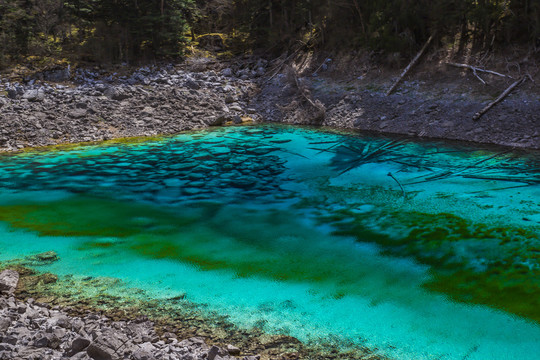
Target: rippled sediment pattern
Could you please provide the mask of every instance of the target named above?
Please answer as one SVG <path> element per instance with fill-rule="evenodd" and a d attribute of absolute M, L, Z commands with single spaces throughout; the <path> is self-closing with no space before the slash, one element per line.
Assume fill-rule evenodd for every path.
<path fill-rule="evenodd" d="M 255 326 L 271 333 L 283 333 L 307 342 L 338 340 L 379 348 L 381 353 L 402 359 L 533 359 L 540 350 L 540 165 L 539 154 L 477 149 L 462 146 L 365 137 L 289 127 L 262 126 L 220 129 L 137 143 L 116 143 L 1 156 L 0 161 L 0 261 L 54 249 L 62 260 L 42 268 L 60 274 L 117 277 L 126 286 L 142 288 L 157 298 L 167 298 L 186 293 L 187 299 L 228 316 L 233 323 L 246 328 Z"/>

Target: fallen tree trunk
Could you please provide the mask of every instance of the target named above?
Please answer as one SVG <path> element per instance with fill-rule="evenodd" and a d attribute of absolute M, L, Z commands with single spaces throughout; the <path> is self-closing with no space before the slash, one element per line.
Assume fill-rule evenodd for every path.
<path fill-rule="evenodd" d="M 473 116 L 472 120 L 477 121 L 494 106 L 500 102 L 507 96 L 518 86 L 524 82 L 527 78 L 527 76 L 523 76 L 512 84 L 492 102 L 490 103 L 484 108 Z"/>
<path fill-rule="evenodd" d="M 401 74 L 400 76 L 386 93 L 386 96 L 390 95 L 396 88 L 402 80 L 404 77 L 410 70 L 418 61 L 424 53 L 432 41 L 436 33 L 435 31 L 429 38 L 421 49 Z"/>
<path fill-rule="evenodd" d="M 312 100 L 308 90 L 300 82 L 296 70 L 292 69 L 296 86 L 300 94 L 312 107 L 316 109 L 318 113 L 317 116 L 318 122 L 322 122 L 326 116 L 326 109 L 323 104 L 316 100 Z"/>

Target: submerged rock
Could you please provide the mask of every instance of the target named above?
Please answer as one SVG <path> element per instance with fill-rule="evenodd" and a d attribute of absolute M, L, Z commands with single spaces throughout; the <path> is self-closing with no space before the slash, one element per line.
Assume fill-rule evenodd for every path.
<path fill-rule="evenodd" d="M 52 251 L 48 251 L 46 252 L 26 257 L 25 260 L 24 264 L 33 266 L 46 265 L 50 264 L 59 260 L 58 254 L 56 252 Z"/>

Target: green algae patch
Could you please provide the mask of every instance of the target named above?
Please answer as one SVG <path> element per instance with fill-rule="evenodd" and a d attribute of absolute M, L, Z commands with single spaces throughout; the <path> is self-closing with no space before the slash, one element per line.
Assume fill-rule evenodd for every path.
<path fill-rule="evenodd" d="M 416 212 L 399 212 L 391 215 L 384 222 L 376 225 L 387 229 L 385 234 L 374 234 L 369 225 L 373 223 L 373 215 L 367 214 L 356 215 L 354 222 L 339 222 L 335 215 L 332 219 L 338 229 L 334 234 L 344 236 L 353 236 L 360 242 L 373 242 L 380 246 L 383 253 L 392 256 L 414 258 L 419 262 L 430 266 L 431 277 L 422 286 L 426 289 L 444 294 L 454 301 L 470 304 L 486 305 L 496 309 L 517 315 L 540 323 L 540 255 L 537 250 L 540 243 L 539 234 L 533 230 L 510 226 L 506 227 L 476 223 L 452 214 L 445 213 L 435 214 Z"/>
<path fill-rule="evenodd" d="M 166 259 L 189 264 L 202 271 L 223 271 L 232 272 L 236 276 L 242 278 L 258 277 L 278 281 L 312 284 L 317 289 L 323 289 L 333 297 L 342 297 L 346 295 L 358 295 L 370 297 L 376 296 L 381 291 L 372 291 L 379 283 L 392 284 L 397 284 L 401 281 L 408 281 L 407 277 L 415 279 L 415 274 L 411 274 L 404 270 L 398 273 L 395 268 L 386 266 L 381 262 L 371 261 L 363 262 L 354 254 L 344 252 L 330 253 L 330 248 L 307 249 L 303 251 L 296 251 L 284 244 L 281 249 L 263 249 L 230 239 L 228 245 L 220 244 L 215 239 L 191 238 L 184 233 L 184 238 L 171 240 L 164 237 L 147 238 L 136 241 L 130 241 L 127 245 L 130 250 L 140 255 L 154 259 Z M 379 267 L 380 272 L 374 276 L 370 273 L 369 268 Z M 291 242 L 296 243 L 297 239 L 288 238 Z M 378 301 L 387 300 L 382 298 Z"/>
<path fill-rule="evenodd" d="M 180 218 L 151 206 L 94 198 L 77 196 L 57 201 L 34 204 L 0 205 L 0 220 L 8 223 L 15 228 L 33 231 L 45 236 L 84 237 L 92 236 L 107 237 L 128 237 L 144 232 L 158 234 L 171 227 L 175 228 L 191 220 L 184 218 Z"/>
<path fill-rule="evenodd" d="M 126 137 L 122 137 L 109 140 L 81 142 L 68 143 L 24 148 L 15 152 L 18 157 L 22 156 L 31 157 L 37 154 L 42 154 L 58 152 L 71 152 L 80 150 L 85 151 L 90 148 L 95 147 L 111 147 L 119 145 L 123 145 L 127 146 L 131 145 L 146 144 L 152 142 L 162 142 L 168 138 L 173 137 L 170 135 L 165 135 L 159 136 L 146 136 Z M 0 156 L 4 156 L 8 157 L 13 156 L 13 153 L 4 153 L 0 152 Z"/>
<path fill-rule="evenodd" d="M 540 271 L 516 267 L 508 267 L 502 266 L 498 268 L 494 266 L 485 272 L 459 271 L 448 273 L 436 274 L 432 280 L 424 284 L 425 288 L 445 294 L 455 301 L 476 304 L 487 305 L 499 310 L 514 314 L 540 323 Z"/>
<path fill-rule="evenodd" d="M 349 295 L 359 295 L 373 298 L 378 302 L 387 300 L 387 295 L 393 291 L 393 287 L 399 288 L 402 282 L 420 284 L 423 278 L 418 272 L 389 263 L 387 259 L 367 254 L 361 249 L 356 249 L 353 239 L 341 239 L 345 242 L 344 247 L 336 247 L 334 241 L 339 239 L 328 239 L 327 235 L 298 221 L 291 220 L 294 216 L 288 212 L 271 210 L 241 212 L 238 208 L 224 206 L 218 209 L 204 210 L 206 221 L 183 225 L 172 230 L 167 234 L 154 234 L 142 233 L 131 236 L 124 241 L 114 241 L 94 239 L 87 241 L 78 249 L 82 250 L 99 249 L 117 253 L 129 253 L 150 259 L 169 260 L 190 265 L 201 271 L 210 271 L 227 272 L 238 278 L 260 278 L 278 282 L 286 282 L 307 284 L 330 297 L 339 298 Z M 381 283 L 388 284 L 388 289 L 382 292 L 379 288 Z M 375 268 L 380 270 L 375 273 L 371 270 Z M 311 245 L 305 247 L 306 241 Z"/>
<path fill-rule="evenodd" d="M 397 213 L 385 221 L 389 228 L 393 226 L 394 234 L 376 231 L 369 225 L 373 215 L 357 214 L 354 222 L 341 222 L 351 216 L 351 212 L 337 213 L 320 221 L 333 223 L 338 229 L 333 234 L 344 238 L 353 236 L 360 242 L 373 242 L 380 246 L 383 253 L 393 257 L 408 257 L 430 266 L 432 276 L 428 279 L 414 279 L 415 275 L 389 267 L 374 260 L 366 261 L 363 255 L 349 250 L 337 250 L 333 242 L 325 242 L 323 235 L 290 219 L 292 215 L 285 212 L 239 212 L 214 206 L 212 210 L 206 210 L 207 217 L 204 223 L 184 223 L 184 226 L 170 228 L 168 234 L 131 236 L 128 242 L 89 241 L 82 248 L 113 248 L 134 253 L 147 258 L 171 260 L 189 264 L 203 271 L 229 271 L 240 277 L 259 277 L 273 280 L 314 284 L 318 288 L 324 288 L 337 299 L 350 295 L 378 297 L 375 302 L 387 300 L 373 289 L 383 283 L 392 292 L 392 283 L 417 281 L 424 289 L 441 293 L 458 302 L 484 305 L 540 322 L 540 275 L 537 269 L 540 258 L 534 244 L 540 243 L 536 233 L 521 228 L 489 226 L 485 224 L 477 224 L 451 214 L 431 214 L 416 212 Z M 376 277 L 371 273 L 373 268 L 381 269 Z M 529 263 L 534 270 L 518 263 Z M 308 241 L 311 247 L 303 246 Z"/>

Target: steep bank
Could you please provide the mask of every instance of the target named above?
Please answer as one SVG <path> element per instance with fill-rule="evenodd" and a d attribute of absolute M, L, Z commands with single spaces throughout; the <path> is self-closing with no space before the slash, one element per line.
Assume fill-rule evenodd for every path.
<path fill-rule="evenodd" d="M 298 124 L 312 124 L 365 131 L 406 135 L 416 137 L 458 140 L 520 148 L 540 149 L 540 92 L 532 77 L 524 83 L 477 121 L 473 120 L 473 116 L 491 102 L 521 75 L 512 73 L 512 78 L 481 74 L 488 85 L 483 85 L 471 71 L 451 67 L 442 62 L 437 65 L 423 65 L 406 77 L 393 94 L 386 96 L 386 92 L 400 72 L 396 69 L 378 68 L 367 70 L 350 60 L 340 63 L 330 61 L 324 72 L 319 66 L 312 66 L 291 76 L 291 69 L 264 82 L 254 106 L 258 109 L 265 120 Z M 321 121 L 314 121 L 313 114 L 318 112 L 316 104 L 324 105 L 325 115 Z M 268 103 L 277 104 L 269 108 Z"/>
<path fill-rule="evenodd" d="M 0 151 L 15 151 L 23 148 L 67 143 L 97 141 L 125 137 L 158 135 L 248 121 L 265 121 L 317 125 L 420 137 L 459 140 L 521 148 L 540 149 L 540 94 L 535 82 L 527 81 L 477 121 L 471 119 L 514 80 L 484 75 L 489 85 L 482 85 L 471 72 L 445 67 L 422 67 L 406 78 L 393 95 L 384 95 L 399 70 L 345 70 L 352 63 L 308 67 L 293 76 L 287 66 L 280 66 L 280 60 L 269 62 L 251 56 L 226 63 L 194 61 L 183 64 L 123 71 L 124 75 L 102 71 L 80 70 L 68 80 L 58 83 L 32 80 L 31 76 L 24 82 L 0 81 L 0 106 L 2 126 L 0 130 Z"/>

